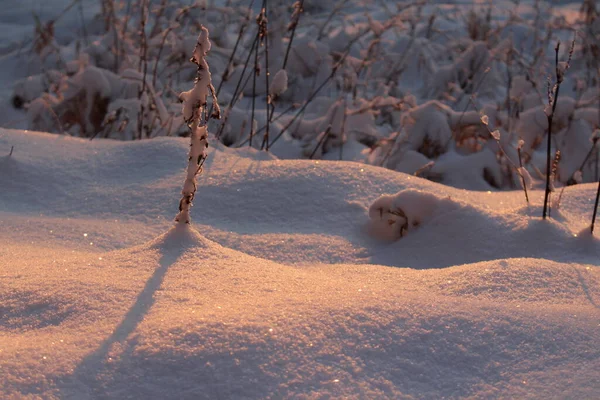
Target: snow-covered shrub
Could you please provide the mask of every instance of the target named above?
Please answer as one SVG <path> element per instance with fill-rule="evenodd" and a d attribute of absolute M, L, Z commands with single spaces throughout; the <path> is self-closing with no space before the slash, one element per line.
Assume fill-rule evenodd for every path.
<path fill-rule="evenodd" d="M 196 74 L 196 66 L 186 62 L 198 39 L 192 33 L 202 22 L 211 32 L 210 66 L 223 74 L 214 75 L 214 82 L 225 110 L 222 124 L 215 123 L 208 128 L 228 147 L 250 144 L 265 148 L 264 134 L 270 129 L 269 145 L 282 138 L 272 150 L 276 156 L 358 160 L 448 184 L 481 189 L 517 189 L 523 182 L 521 171 L 528 171 L 535 187 L 544 176 L 545 158 L 542 149 L 549 128 L 545 111 L 547 74 L 555 72 L 552 42 L 575 29 L 579 31 L 571 68 L 564 83 L 552 124 L 552 149 L 563 154 L 556 173 L 557 184 L 574 183 L 573 175 L 579 170 L 582 182 L 595 181 L 600 148 L 591 141 L 591 131 L 599 128 L 597 66 L 594 56 L 600 36 L 597 6 L 587 0 L 578 20 L 555 19 L 556 11 L 541 1 L 532 5 L 533 18 L 523 16 L 518 6 L 505 17 L 486 5 L 465 13 L 457 7 L 401 1 L 395 7 L 355 0 L 341 0 L 334 3 L 269 2 L 262 19 L 265 30 L 257 42 L 256 17 L 260 9 L 243 1 L 220 2 L 149 1 L 119 2 L 105 0 L 97 17 L 85 20 L 86 38 L 56 28 L 55 21 L 38 21 L 32 47 L 18 59 L 29 66 L 16 81 L 12 103 L 27 110 L 30 129 L 68 133 L 72 135 L 130 140 L 165 135 L 190 135 L 180 109 L 177 95 Z M 479 109 L 488 116 L 491 132 L 481 123 Z M 516 167 L 518 140 L 524 140 L 520 150 L 523 165 Z M 346 19 L 347 10 L 362 10 Z M 312 15 L 301 18 L 303 6 Z M 498 130 L 500 141 L 490 134 Z"/>
<path fill-rule="evenodd" d="M 440 67 L 434 74 L 431 80 L 427 83 L 426 94 L 431 97 L 437 98 L 450 89 L 468 94 L 472 94 L 485 88 L 490 86 L 490 81 L 484 86 L 480 85 L 486 74 L 496 75 L 494 71 L 490 71 L 490 60 L 492 56 L 485 42 L 475 42 L 466 49 L 454 63 Z M 495 80 L 495 76 L 486 78 L 491 81 Z"/>
<path fill-rule="evenodd" d="M 62 73 L 57 70 L 50 70 L 44 73 L 30 76 L 16 82 L 13 90 L 12 103 L 15 108 L 22 108 L 25 104 L 29 103 L 39 97 L 44 93 L 49 92 L 55 92 L 58 88 L 64 76 Z"/>
<path fill-rule="evenodd" d="M 329 105 L 326 114 L 318 118 L 298 120 L 290 126 L 291 137 L 300 140 L 304 156 L 310 158 L 320 158 L 325 154 L 342 145 L 349 136 L 363 142 L 370 138 L 376 138 L 378 135 L 371 107 L 361 107 L 365 104 L 358 104 L 358 106 L 351 106 L 343 100 L 337 100 Z"/>

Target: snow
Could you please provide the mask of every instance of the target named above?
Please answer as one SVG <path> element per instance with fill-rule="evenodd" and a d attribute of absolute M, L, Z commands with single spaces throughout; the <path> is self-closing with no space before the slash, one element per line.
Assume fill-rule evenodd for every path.
<path fill-rule="evenodd" d="M 140 9 L 116 8 L 116 25 L 98 0 L 4 0 L 0 26 L 0 399 L 181 399 L 336 398 L 393 399 L 494 398 L 594 399 L 600 396 L 600 239 L 589 231 L 597 187 L 600 122 L 593 42 L 600 18 L 588 25 L 576 0 L 489 3 L 471 0 L 419 2 L 363 1 L 268 3 L 268 31 L 259 46 L 256 72 L 251 51 L 260 3 L 234 2 L 155 2 L 144 27 L 148 48 L 140 52 Z M 563 82 L 552 121 L 553 149 L 562 152 L 552 179 L 550 218 L 541 220 L 548 123 L 546 87 L 556 81 L 555 44 L 562 41 L 557 74 Z M 43 26 L 54 20 L 52 39 L 38 51 L 37 17 Z M 247 147 L 250 132 L 261 135 L 271 117 L 269 151 L 260 151 L 262 136 Z M 218 90 L 224 121 L 200 121 L 209 94 L 214 100 L 207 111 L 219 114 Z M 229 60 L 243 21 L 249 22 L 235 55 Z M 259 85 L 236 86 L 258 72 Z M 270 82 L 265 82 L 267 40 Z M 180 207 L 182 193 L 195 207 Z M 570 54 L 573 31 L 580 31 Z"/>
<path fill-rule="evenodd" d="M 0 366 L 3 375 L 0 397 L 83 398 L 191 398 L 344 397 L 383 398 L 502 397 L 595 398 L 599 391 L 600 350 L 599 346 L 600 241 L 588 234 L 594 185 L 584 184 L 567 188 L 555 218 L 544 222 L 539 218 L 543 191 L 530 191 L 531 205 L 527 207 L 521 192 L 491 193 L 456 189 L 381 168 L 351 162 L 279 160 L 248 149 L 232 150 L 212 142 L 195 201 L 202 210 L 191 225 L 172 225 L 189 145 L 187 139 L 163 138 L 133 142 L 79 139 L 34 132 L 0 130 L 0 150 L 16 146 L 12 156 L 0 157 L 0 266 Z M 386 241 L 371 235 L 368 208 L 382 195 L 401 191 L 393 203 L 426 218 L 399 240 Z"/>

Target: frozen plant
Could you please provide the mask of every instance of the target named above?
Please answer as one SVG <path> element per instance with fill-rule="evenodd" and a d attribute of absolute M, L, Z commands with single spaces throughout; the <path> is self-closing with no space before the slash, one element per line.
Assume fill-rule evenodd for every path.
<path fill-rule="evenodd" d="M 190 61 L 197 65 L 197 74 L 193 89 L 181 93 L 179 97 L 183 104 L 183 118 L 189 128 L 191 140 L 186 176 L 179 206 L 179 212 L 174 220 L 182 224 L 190 224 L 190 211 L 197 187 L 196 177 L 201 171 L 207 156 L 208 138 L 207 122 L 210 117 L 220 118 L 220 111 L 214 88 L 212 84 L 210 70 L 205 58 L 211 47 L 208 30 L 203 25 Z M 213 114 L 208 117 L 206 106 L 209 93 L 212 97 L 213 105 Z"/>

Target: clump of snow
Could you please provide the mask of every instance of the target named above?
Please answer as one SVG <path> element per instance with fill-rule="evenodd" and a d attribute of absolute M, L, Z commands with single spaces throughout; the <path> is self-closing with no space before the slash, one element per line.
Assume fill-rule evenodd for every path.
<path fill-rule="evenodd" d="M 286 71 L 284 69 L 280 69 L 275 75 L 272 82 L 270 84 L 270 94 L 273 96 L 279 96 L 283 94 L 287 90 L 288 86 L 288 79 Z"/>
<path fill-rule="evenodd" d="M 427 224 L 434 216 L 451 211 L 459 207 L 456 203 L 448 199 L 437 197 L 434 194 L 412 189 L 406 189 L 394 195 L 384 195 L 375 200 L 369 208 L 369 216 L 371 220 L 371 229 L 375 232 L 387 231 L 387 236 L 392 237 L 401 237 L 425 224 Z"/>
<path fill-rule="evenodd" d="M 201 31 L 198 37 L 191 61 L 198 66 L 198 75 L 194 86 L 191 90 L 180 93 L 179 98 L 183 104 L 183 117 L 185 122 L 190 124 L 194 121 L 198 121 L 201 117 L 201 110 L 206 104 L 207 99 L 211 91 L 211 75 L 209 67 L 205 58 L 211 47 L 208 30 L 202 26 Z"/>

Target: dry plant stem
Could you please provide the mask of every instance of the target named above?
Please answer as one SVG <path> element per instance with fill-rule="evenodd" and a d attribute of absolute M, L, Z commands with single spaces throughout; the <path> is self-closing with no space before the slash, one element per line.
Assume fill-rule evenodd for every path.
<path fill-rule="evenodd" d="M 303 8 L 304 0 L 301 0 L 297 7 L 296 12 L 295 10 L 296 15 L 291 23 L 291 33 L 290 37 L 282 65 L 282 69 L 285 70 L 293 41 L 295 36 L 295 32 L 299 22 L 300 16 L 303 12 Z M 275 111 L 275 103 L 271 100 L 271 108 L 267 120 L 267 122 L 257 133 L 269 128 L 271 123 L 275 120 L 273 119 Z M 293 105 L 281 113 L 274 119 L 276 120 L 295 107 Z M 266 145 L 268 152 L 269 146 L 268 132 L 266 135 L 267 139 L 263 143 L 263 145 L 267 144 Z"/>
<path fill-rule="evenodd" d="M 248 12 L 246 13 L 246 17 L 240 26 L 240 30 L 228 60 L 227 65 L 223 71 L 219 85 L 216 92 L 217 97 L 218 97 L 224 82 L 229 79 L 229 71 L 233 64 L 233 60 L 244 35 L 244 32 L 250 21 L 250 17 L 252 14 L 252 7 L 254 4 L 254 0 L 251 0 L 248 6 Z M 236 93 L 246 70 L 245 66 L 239 81 L 238 82 L 238 87 L 236 87 Z M 211 103 L 209 114 L 212 114 L 212 110 L 214 106 Z M 217 138 L 221 135 L 222 129 L 221 127 L 218 133 Z M 231 101 L 235 103 L 235 94 Z M 224 125 L 227 120 L 225 120 L 221 126 L 224 127 Z M 252 54 L 252 48 L 249 53 Z"/>
<path fill-rule="evenodd" d="M 81 0 L 73 0 L 68 6 L 63 9 L 57 17 L 52 20 L 56 23 L 59 19 L 60 19 L 77 4 L 79 3 L 81 6 Z"/>
<path fill-rule="evenodd" d="M 548 209 L 550 192 L 550 179 L 552 162 L 551 151 L 551 146 L 552 124 L 554 114 L 556 109 L 560 86 L 562 79 L 559 75 L 558 56 L 559 56 L 560 40 L 555 47 L 555 65 L 557 82 L 556 83 L 556 89 L 553 98 L 551 111 L 547 117 L 548 122 L 547 151 L 546 181 L 544 201 L 543 212 L 543 219 L 546 219 L 548 213 Z"/>
<path fill-rule="evenodd" d="M 325 142 L 329 137 L 331 133 L 332 125 L 331 125 L 333 121 L 337 115 L 338 108 L 336 108 L 331 117 L 328 126 L 323 134 L 323 135 L 319 140 L 317 144 L 311 153 L 309 159 L 312 159 L 316 153 L 316 152 L 321 145 L 325 146 L 324 145 Z"/>
<path fill-rule="evenodd" d="M 323 135 L 320 139 L 315 147 L 309 157 L 309 159 L 313 159 L 313 158 L 316 153 L 318 149 L 325 141 L 329 136 L 331 131 L 331 124 L 329 124 L 326 130 L 323 134 Z"/>
<path fill-rule="evenodd" d="M 248 82 L 248 78 L 244 81 L 245 74 L 247 69 L 250 64 L 250 59 L 254 53 L 254 51 L 259 44 L 258 37 L 257 35 L 254 40 L 244 64 L 240 77 L 236 85 L 230 104 L 230 108 L 234 107 L 239 98 L 241 93 L 242 93 Z M 244 82 L 244 85 L 241 84 Z"/>
<path fill-rule="evenodd" d="M 593 233 L 594 229 L 595 221 L 597 213 L 599 203 L 600 195 L 600 180 L 598 183 L 598 187 L 596 196 L 594 208 L 591 225 L 591 233 Z"/>
<path fill-rule="evenodd" d="M 48 110 L 55 120 L 60 130 L 61 134 L 70 136 L 70 134 L 66 131 L 65 131 L 61 121 L 55 111 L 45 98 L 44 100 L 44 104 L 45 106 Z"/>
<path fill-rule="evenodd" d="M 494 139 L 497 143 L 499 149 L 502 154 L 512 167 L 522 179 L 523 186 L 527 203 L 529 203 L 528 194 L 527 192 L 525 179 L 523 175 L 510 157 L 508 156 L 503 147 L 498 139 Z M 471 96 L 469 100 L 478 113 L 482 113 L 477 106 L 474 101 L 473 96 Z M 521 153 L 520 148 L 517 148 L 520 167 L 523 168 Z M 494 136 L 490 128 L 487 124 L 484 124 L 491 137 L 495 137 Z"/>
<path fill-rule="evenodd" d="M 161 0 L 160 6 L 159 7 L 157 11 L 153 13 L 154 15 L 154 24 L 152 28 L 150 30 L 149 37 L 152 38 L 157 35 L 160 31 L 160 25 L 161 19 L 163 16 L 165 12 L 167 5 L 167 0 Z"/>
<path fill-rule="evenodd" d="M 164 32 L 158 52 L 157 57 L 154 64 L 153 71 L 152 75 L 153 75 L 152 81 L 153 87 L 156 87 L 157 74 L 158 70 L 158 66 L 166 40 L 169 34 L 172 30 L 174 26 L 171 26 Z"/>
<path fill-rule="evenodd" d="M 288 107 L 288 108 L 281 112 L 278 116 L 273 118 L 274 112 L 271 113 L 271 123 L 275 122 L 281 118 L 289 112 L 295 109 L 297 105 L 293 104 Z M 249 139 L 248 137 L 246 140 L 245 140 L 236 147 L 240 148 L 244 146 L 248 143 Z M 262 132 L 266 129 L 266 125 L 263 125 L 262 127 L 257 130 L 255 134 L 258 134 Z"/>
<path fill-rule="evenodd" d="M 249 23 L 252 11 L 252 7 L 254 3 L 254 0 L 251 0 L 247 12 L 246 17 L 240 26 L 240 30 L 233 49 L 230 55 L 227 65 L 222 74 L 221 79 L 217 88 L 216 93 L 217 97 L 219 96 L 223 83 L 227 80 L 229 75 L 229 71 L 233 63 L 234 58 L 240 43 L 243 37 L 244 32 Z M 211 113 L 212 111 L 212 105 L 211 107 Z"/>
<path fill-rule="evenodd" d="M 300 16 L 303 12 L 303 10 L 304 0 L 300 0 L 298 14 L 293 24 L 292 30 L 290 35 L 290 39 L 287 46 L 282 67 L 282 70 L 286 68 L 289 55 L 291 48 L 295 35 L 296 29 L 298 25 L 300 17 Z"/>
<path fill-rule="evenodd" d="M 268 21 L 267 0 L 264 0 L 263 4 L 264 20 L 264 32 L 265 54 L 265 71 L 266 103 L 266 129 L 261 146 L 261 150 L 264 149 L 268 152 L 269 150 L 269 142 L 270 120 L 270 109 L 271 99 L 269 83 L 269 55 L 268 30 Z"/>
<path fill-rule="evenodd" d="M 156 83 L 158 66 L 167 38 L 170 33 L 176 26 L 175 24 L 171 24 L 163 33 L 161 41 L 154 65 L 153 72 L 153 78 L 152 82 L 154 87 L 156 87 Z M 195 4 L 194 6 L 185 7 L 179 12 L 175 18 L 175 22 L 179 21 L 182 17 L 186 15 L 193 8 L 195 8 Z"/>
<path fill-rule="evenodd" d="M 397 81 L 403 72 L 404 72 L 406 60 L 413 46 L 416 39 L 416 34 L 414 29 L 411 29 L 411 37 L 406 49 L 403 54 L 400 60 L 391 68 L 391 72 L 388 76 L 386 80 L 386 85 L 390 85 L 393 81 Z"/>
<path fill-rule="evenodd" d="M 600 156 L 597 151 L 596 153 L 595 162 L 595 180 L 599 180 L 599 172 Z"/>
<path fill-rule="evenodd" d="M 583 171 L 583 169 L 585 165 L 593 153 L 596 148 L 596 145 L 598 141 L 599 140 L 595 139 L 594 138 L 592 148 L 589 150 L 586 156 L 581 164 L 579 168 L 579 171 Z"/>
<path fill-rule="evenodd" d="M 225 117 L 222 123 L 216 136 L 218 138 L 220 137 L 223 131 L 228 118 L 229 113 L 237 101 L 241 88 L 244 77 L 252 55 L 254 51 L 258 44 L 258 36 L 256 36 L 254 40 L 244 64 L 240 77 L 236 85 L 233 95 L 225 113 Z"/>
<path fill-rule="evenodd" d="M 146 90 L 146 81 L 148 65 L 147 54 L 148 47 L 147 42 L 146 32 L 145 32 L 149 9 L 148 0 L 143 0 L 141 4 L 141 13 L 142 11 L 140 26 L 141 47 L 140 50 L 140 59 L 138 65 L 138 70 L 143 73 L 142 86 L 138 93 L 138 99 L 140 102 L 140 111 L 138 115 L 138 123 L 137 127 L 138 133 L 138 139 L 143 139 L 143 126 L 145 107 L 142 100 L 143 95 Z"/>
<path fill-rule="evenodd" d="M 340 0 L 334 7 L 324 23 L 323 24 L 320 29 L 317 38 L 317 40 L 321 40 L 324 34 L 325 29 L 330 22 L 333 18 L 344 6 L 348 1 L 349 0 Z"/>
<path fill-rule="evenodd" d="M 558 151 L 556 151 L 554 159 L 553 159 L 551 172 L 552 182 L 553 186 L 556 181 L 558 170 L 558 165 L 560 161 L 561 157 L 561 153 L 559 149 Z M 548 216 L 552 216 L 551 215 L 552 208 L 550 202 L 549 200 Z M 561 193 L 556 203 L 557 203 L 557 209 L 560 202 L 560 201 L 562 194 L 562 190 Z M 551 190 L 550 199 L 552 198 L 552 192 Z"/>
<path fill-rule="evenodd" d="M 598 181 L 598 187 L 595 202 L 594 208 L 591 225 L 590 230 L 591 228 L 591 233 L 593 234 L 595 222 L 596 217 L 600 198 L 600 178 Z M 596 153 L 596 165 L 595 178 L 598 179 L 598 153 Z M 599 115 L 599 122 L 600 120 L 600 104 L 598 109 Z M 594 142 L 594 149 L 598 140 L 597 138 Z"/>
<path fill-rule="evenodd" d="M 406 139 L 401 137 L 402 135 L 402 131 L 400 131 L 396 136 L 393 141 L 387 140 L 385 140 L 386 143 L 390 143 L 390 145 L 385 155 L 382 159 L 379 165 L 381 167 L 385 167 L 387 161 L 391 155 L 399 141 L 403 141 Z"/>
<path fill-rule="evenodd" d="M 304 112 L 307 107 L 317 95 L 326 85 L 332 78 L 337 70 L 338 66 L 335 66 L 332 72 L 313 93 L 309 97 L 299 110 L 295 116 L 290 120 L 273 140 L 270 144 L 271 147 L 291 126 Z"/>
<path fill-rule="evenodd" d="M 345 129 L 347 117 L 347 106 L 346 99 L 344 96 L 343 103 L 343 116 L 341 129 L 340 136 L 341 134 L 340 142 L 340 146 L 339 161 L 343 160 L 343 149 L 345 141 L 344 142 L 345 136 Z"/>
<path fill-rule="evenodd" d="M 344 52 L 340 58 L 340 60 L 334 65 L 330 74 L 321 84 L 318 88 L 313 91 L 307 100 L 302 106 L 294 117 L 290 120 L 273 140 L 270 144 L 271 147 L 290 127 L 304 112 L 307 107 L 314 99 L 318 94 L 329 82 L 335 75 L 340 67 L 344 62 L 348 55 L 353 44 L 369 32 L 370 32 L 370 28 L 356 35 L 347 45 Z"/>
<path fill-rule="evenodd" d="M 84 19 L 83 7 L 82 0 L 77 0 L 79 6 L 78 9 L 82 28 L 82 32 L 84 37 L 84 43 L 89 47 L 89 43 L 87 30 L 86 25 Z"/>
<path fill-rule="evenodd" d="M 595 162 L 595 180 L 599 180 L 599 167 L 600 155 L 597 151 L 596 153 Z M 599 100 L 598 109 L 598 120 L 600 123 L 600 95 L 598 99 Z M 600 138 L 596 137 L 594 144 L 598 141 L 598 139 Z M 599 79 L 600 81 L 600 77 L 599 75 Z M 600 74 L 600 69 L 599 72 Z"/>
<path fill-rule="evenodd" d="M 255 108 L 256 102 L 256 79 L 259 74 L 258 61 L 258 44 L 255 48 L 254 59 L 253 85 L 252 88 L 252 102 L 251 121 L 250 119 L 251 126 L 250 139 L 249 143 L 249 147 L 252 147 L 252 140 L 255 134 L 254 129 Z M 260 39 L 260 27 L 257 32 L 256 43 L 258 43 Z"/>
<path fill-rule="evenodd" d="M 379 39 L 377 38 L 371 42 L 368 48 L 367 52 L 365 56 L 361 61 L 360 65 L 356 72 L 356 82 L 353 88 L 352 99 L 356 100 L 358 89 L 358 83 L 361 77 L 362 72 L 369 63 L 369 61 L 373 55 L 375 49 L 379 44 Z"/>
<path fill-rule="evenodd" d="M 120 64 L 119 57 L 119 36 L 117 30 L 117 25 L 118 21 L 116 17 L 115 7 L 114 0 L 107 0 L 107 9 L 109 10 L 109 14 L 105 22 L 107 25 L 106 31 L 109 32 L 111 28 L 114 32 L 113 39 L 113 46 L 112 50 L 115 56 L 113 68 L 113 72 L 118 73 Z"/>
<path fill-rule="evenodd" d="M 513 51 L 512 36 L 511 39 L 511 46 L 508 52 L 507 57 L 507 78 L 508 82 L 507 86 L 505 103 L 507 111 L 508 116 L 507 127 L 507 132 L 511 132 L 512 113 L 510 97 L 510 93 L 512 89 L 512 83 L 513 79 L 512 72 L 512 65 Z"/>
<path fill-rule="evenodd" d="M 125 41 L 128 25 L 131 18 L 131 10 L 132 0 L 127 0 L 127 6 L 125 15 L 123 19 L 123 22 L 121 30 L 121 45 L 116 55 L 116 59 L 115 63 L 118 71 L 118 59 L 125 59 Z"/>
<path fill-rule="evenodd" d="M 450 143 L 451 141 L 456 139 L 456 135 L 459 129 L 460 129 L 460 125 L 469 107 L 469 103 L 473 104 L 475 108 L 479 111 L 476 106 L 473 100 L 475 95 L 479 90 L 480 87 L 485 80 L 488 75 L 489 75 L 490 67 L 487 67 L 484 71 L 483 75 L 475 87 L 473 93 L 470 97 L 470 101 L 466 104 L 457 122 L 455 127 L 452 131 L 452 135 L 445 144 L 446 148 Z M 460 99 L 455 102 L 456 105 L 462 99 L 462 95 Z M 491 65 L 491 60 L 490 63 Z"/>
<path fill-rule="evenodd" d="M 520 174 L 521 176 L 522 183 L 526 199 L 526 201 L 529 205 L 529 201 L 527 188 L 525 178 L 524 176 Z M 521 151 L 520 147 L 516 149 L 518 153 L 519 163 L 520 167 L 523 168 L 522 158 Z"/>

